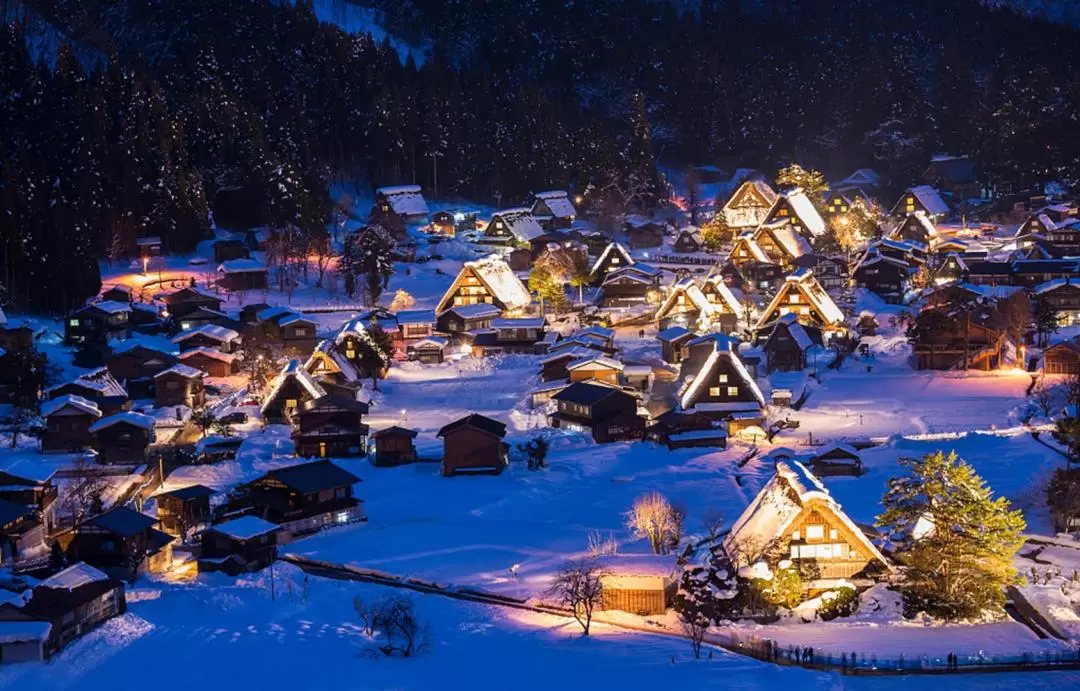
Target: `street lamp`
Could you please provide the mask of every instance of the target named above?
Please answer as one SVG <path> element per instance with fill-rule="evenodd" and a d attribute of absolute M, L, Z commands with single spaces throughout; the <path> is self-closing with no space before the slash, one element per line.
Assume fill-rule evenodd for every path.
<path fill-rule="evenodd" d="M 142 258 L 142 266 L 143 264 L 142 272 L 143 276 L 147 275 L 148 269 L 149 257 L 144 255 Z"/>

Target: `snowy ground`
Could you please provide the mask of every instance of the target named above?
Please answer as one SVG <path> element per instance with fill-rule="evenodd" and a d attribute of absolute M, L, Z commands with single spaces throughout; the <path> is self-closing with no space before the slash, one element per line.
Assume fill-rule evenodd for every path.
<path fill-rule="evenodd" d="M 904 678 L 855 678 L 764 664 L 717 650 L 695 662 L 685 641 L 595 626 L 592 638 L 582 639 L 566 619 L 454 601 L 434 596 L 415 596 L 417 612 L 433 625 L 431 651 L 411 659 L 385 659 L 367 652 L 370 648 L 351 605 L 355 596 L 371 600 L 386 592 L 372 586 L 311 579 L 305 588 L 302 578 L 287 567 L 278 567 L 275 601 L 270 599 L 266 580 L 236 584 L 225 578 L 205 579 L 193 585 L 154 587 L 138 593 L 126 616 L 106 624 L 72 646 L 48 665 L 17 665 L 0 668 L 0 688 L 22 691 L 105 689 L 124 691 L 151 687 L 163 691 L 226 686 L 270 691 L 302 689 L 504 689 L 527 690 L 615 688 L 700 688 L 761 690 L 795 686 L 808 689 L 894 689 L 917 683 L 919 688 L 1048 689 L 1080 684 L 1080 673 L 1023 674 Z"/>

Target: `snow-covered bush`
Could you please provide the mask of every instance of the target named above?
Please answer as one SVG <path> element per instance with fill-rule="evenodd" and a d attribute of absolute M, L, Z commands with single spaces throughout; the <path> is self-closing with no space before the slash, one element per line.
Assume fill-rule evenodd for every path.
<path fill-rule="evenodd" d="M 852 615 L 857 611 L 859 604 L 858 592 L 852 587 L 844 586 L 824 593 L 820 596 L 821 604 L 818 610 L 818 616 L 824 621 L 829 621 L 841 617 L 847 617 Z"/>

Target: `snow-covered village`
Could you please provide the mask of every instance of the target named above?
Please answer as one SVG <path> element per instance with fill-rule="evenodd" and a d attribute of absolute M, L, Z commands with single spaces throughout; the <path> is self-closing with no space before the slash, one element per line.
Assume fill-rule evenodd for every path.
<path fill-rule="evenodd" d="M 810 117 L 792 137 L 792 114 L 730 134 L 715 120 L 695 134 L 701 111 L 675 115 L 655 84 L 623 95 L 576 87 L 620 106 L 557 105 L 542 78 L 499 125 L 483 83 L 510 78 L 452 58 L 469 52 L 469 12 L 453 3 L 416 0 L 409 13 L 377 2 L 246 2 L 253 24 L 201 45 L 120 3 L 17 2 L 3 9 L 0 181 L 0 689 L 365 689 L 736 688 L 740 689 L 1059 688 L 1080 687 L 1080 142 L 1075 141 L 1076 80 L 1049 96 L 1049 73 L 1024 87 L 974 75 L 1004 66 L 953 44 L 934 59 L 980 82 L 972 111 L 944 106 L 930 130 L 890 118 L 886 99 L 842 105 L 869 128 Z M 986 32 L 1014 26 L 1019 61 L 1039 44 L 1065 69 L 1080 66 L 1080 34 L 1061 16 L 966 0 L 946 0 L 932 32 L 950 36 L 949 12 L 967 11 Z M 659 33 L 737 19 L 755 33 L 793 21 L 786 9 L 678 8 L 632 0 L 625 11 Z M 288 106 L 262 106 L 249 70 L 292 46 L 273 90 L 312 86 Z M 193 2 L 186 30 L 228 25 L 235 8 Z M 324 75 L 323 53 L 363 76 L 355 93 Z M 478 153 L 470 143 L 489 125 L 457 116 L 473 107 L 501 131 Z M 574 50 L 545 28 L 537 65 Z M 520 14 L 487 8 L 482 18 L 512 35 Z M 1028 97 L 1052 104 L 1026 119 L 1009 110 Z M 811 46 L 838 27 L 815 19 Z M 724 107 L 735 128 L 747 105 Z"/>

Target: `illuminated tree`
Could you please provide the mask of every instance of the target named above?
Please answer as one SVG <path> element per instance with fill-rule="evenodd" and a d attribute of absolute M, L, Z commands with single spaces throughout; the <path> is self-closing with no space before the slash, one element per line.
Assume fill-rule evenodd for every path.
<path fill-rule="evenodd" d="M 779 170 L 777 175 L 776 182 L 779 187 L 799 187 L 815 202 L 820 201 L 823 195 L 829 188 L 822 173 L 812 169 L 805 169 L 798 164 L 793 163 Z"/>
<path fill-rule="evenodd" d="M 876 525 L 884 529 L 887 539 L 898 548 L 897 557 L 906 568 L 904 581 L 900 587 L 908 613 L 924 612 L 950 620 L 978 617 L 988 610 L 1000 612 L 1005 604 L 1004 587 L 1021 582 L 1013 564 L 1014 556 L 1024 542 L 1023 532 L 1026 525 L 1021 511 L 1013 509 L 1006 498 L 996 498 L 972 467 L 953 453 L 946 455 L 939 451 L 918 459 L 900 458 L 900 465 L 910 471 L 908 475 L 891 479 L 882 501 L 884 512 L 878 516 Z M 932 527 L 916 537 L 915 528 L 918 523 Z"/>
<path fill-rule="evenodd" d="M 626 526 L 635 538 L 647 538 L 654 554 L 668 554 L 680 542 L 683 517 L 683 513 L 671 505 L 667 498 L 658 492 L 653 491 L 642 495 L 635 499 L 631 508 L 626 515 Z"/>

